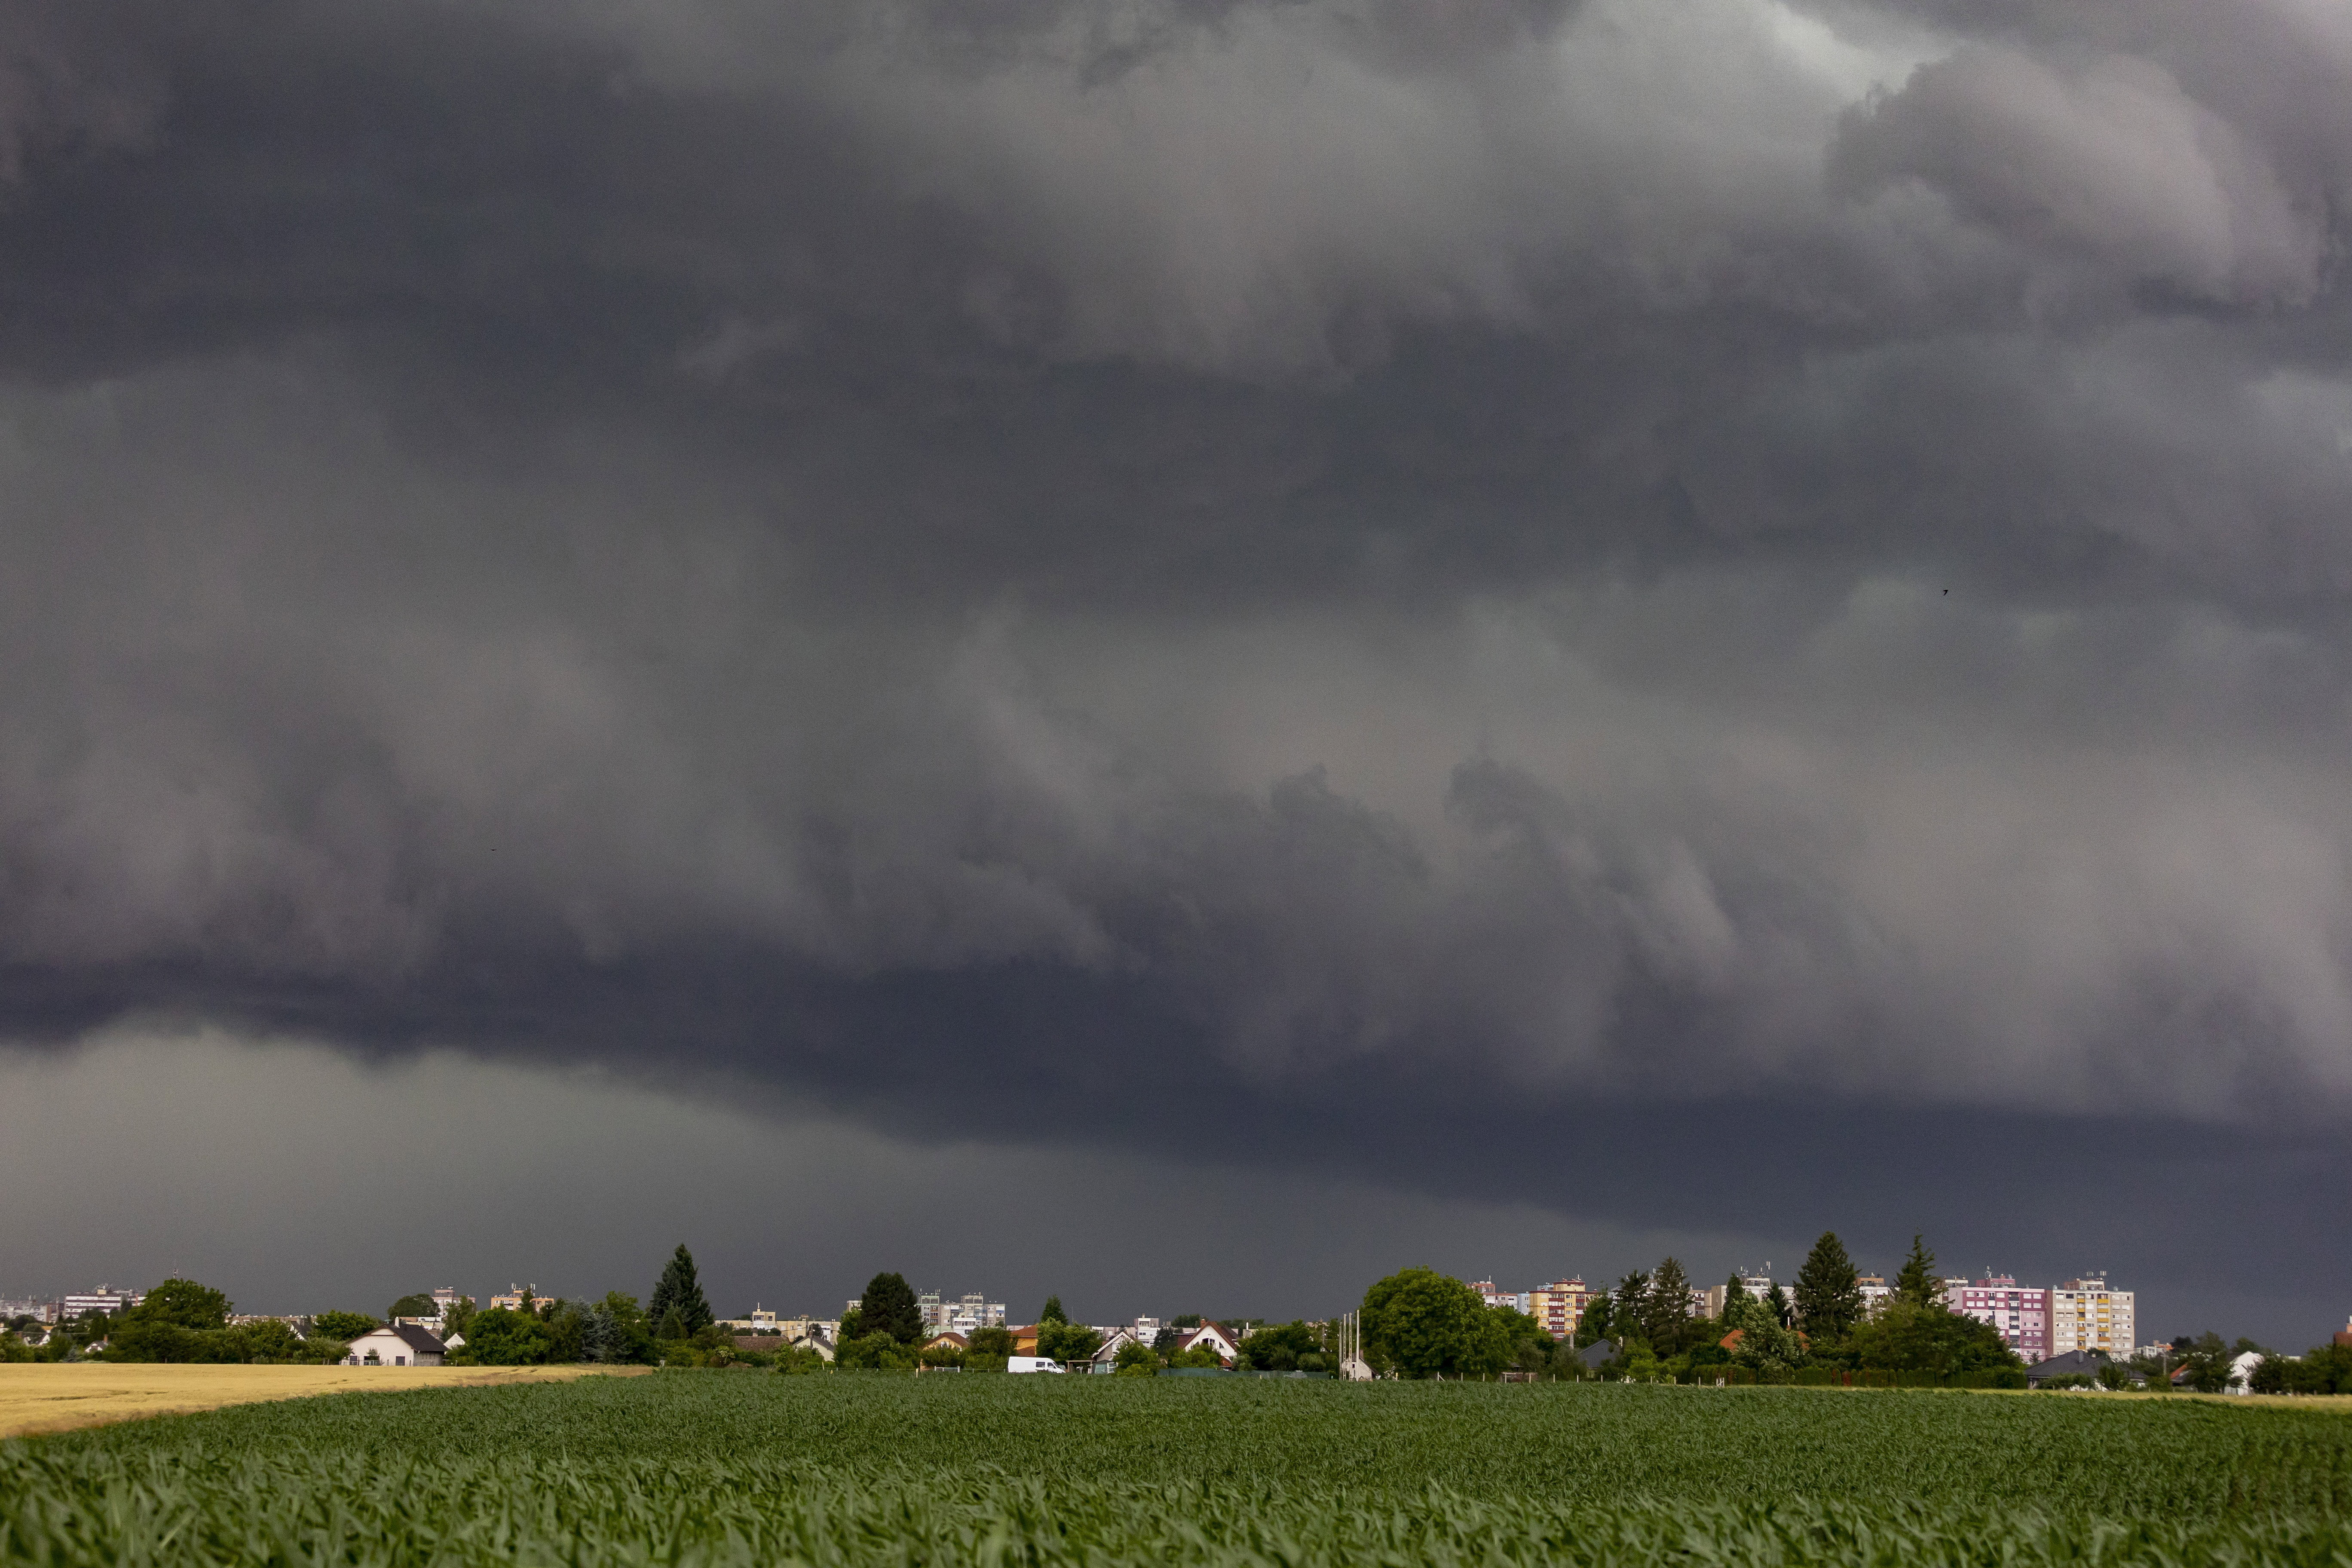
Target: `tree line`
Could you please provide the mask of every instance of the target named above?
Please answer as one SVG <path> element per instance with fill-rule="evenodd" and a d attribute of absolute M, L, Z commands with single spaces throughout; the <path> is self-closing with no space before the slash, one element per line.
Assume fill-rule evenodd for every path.
<path fill-rule="evenodd" d="M 974 1330 L 962 1347 L 926 1342 L 916 1294 L 901 1274 L 886 1271 L 869 1281 L 856 1309 L 844 1315 L 835 1365 L 843 1370 L 905 1371 L 921 1367 L 1003 1372 L 1019 1344 L 1012 1329 L 995 1324 Z M 1328 1326 L 1297 1321 L 1282 1324 L 1252 1324 L 1235 1341 L 1237 1368 L 1269 1371 L 1329 1371 L 1338 1367 Z M 1223 1361 L 1207 1348 L 1181 1349 L 1182 1339 L 1206 1322 L 1198 1313 L 1172 1318 L 1150 1345 L 1132 1341 L 1120 1346 L 1111 1363 L 1117 1375 L 1151 1376 L 1163 1369 L 1218 1368 Z M 1092 1361 L 1102 1350 L 1105 1337 L 1093 1327 L 1071 1321 L 1057 1294 L 1047 1297 L 1036 1318 L 1034 1354 L 1067 1364 Z"/>
<path fill-rule="evenodd" d="M 232 1325 L 234 1306 L 224 1291 L 178 1277 L 159 1284 L 136 1306 L 113 1314 L 91 1313 L 57 1326 L 38 1348 L 22 1337 L 34 1322 L 21 1319 L 0 1334 L 0 1362 L 102 1359 L 120 1362 L 286 1364 L 341 1363 L 350 1352 L 350 1342 L 395 1319 L 439 1317 L 444 1338 L 461 1342 L 445 1352 L 450 1365 L 620 1364 L 725 1365 L 740 1363 L 788 1366 L 820 1359 L 814 1352 L 780 1345 L 772 1353 L 744 1349 L 714 1321 L 689 1249 L 681 1243 L 667 1261 L 643 1307 L 634 1296 L 615 1290 L 597 1300 L 537 1299 L 525 1290 L 519 1305 L 478 1310 L 471 1298 L 460 1297 L 444 1311 L 428 1295 L 411 1294 L 394 1300 L 382 1318 L 343 1310 Z"/>
<path fill-rule="evenodd" d="M 1777 1283 L 1763 1296 L 1749 1292 L 1736 1274 L 1726 1282 L 1721 1312 L 1710 1317 L 1694 1309 L 1692 1280 L 1671 1255 L 1652 1270 L 1632 1272 L 1591 1298 L 1570 1339 L 1558 1341 L 1529 1315 L 1509 1307 L 1490 1308 L 1470 1286 L 1429 1268 L 1408 1268 L 1373 1284 L 1360 1312 L 1366 1359 L 1375 1371 L 1407 1377 L 1489 1377 L 1510 1372 L 1540 1377 L 1622 1376 L 1646 1380 L 1702 1380 L 1737 1369 L 1768 1379 L 1811 1368 L 1920 1373 L 2023 1387 L 2024 1366 L 1993 1326 L 1948 1309 L 1932 1253 L 1917 1237 L 1884 1306 L 1869 1313 L 1857 1270 L 1835 1233 L 1818 1238 L 1790 1291 Z"/>

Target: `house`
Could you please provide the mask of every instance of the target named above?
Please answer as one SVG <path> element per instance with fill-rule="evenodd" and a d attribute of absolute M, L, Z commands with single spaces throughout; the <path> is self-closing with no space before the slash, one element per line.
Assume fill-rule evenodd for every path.
<path fill-rule="evenodd" d="M 2094 1350 L 2075 1350 L 2058 1354 L 2029 1365 L 2026 1373 L 2029 1387 L 2039 1387 L 2053 1378 L 2083 1375 L 2096 1377 L 2102 1368 L 2111 1363 L 2111 1358 L 2105 1352 Z"/>
<path fill-rule="evenodd" d="M 815 1351 L 824 1362 L 830 1363 L 835 1360 L 836 1348 L 835 1335 L 823 1321 L 810 1321 L 797 1336 L 787 1331 L 783 1337 L 790 1345 Z"/>
<path fill-rule="evenodd" d="M 1037 1355 L 1036 1346 L 1042 1325 L 1033 1325 L 1014 1327 L 1011 1330 L 1014 1339 L 1014 1348 L 1013 1353 L 1019 1356 L 1033 1357 Z"/>
<path fill-rule="evenodd" d="M 1222 1363 L 1230 1363 L 1239 1355 L 1237 1346 L 1220 1326 L 1214 1323 L 1204 1323 L 1202 1327 L 1185 1331 L 1176 1348 L 1179 1354 L 1197 1348 L 1204 1349 L 1218 1356 Z"/>
<path fill-rule="evenodd" d="M 922 1351 L 947 1350 L 961 1353 L 969 1349 L 969 1341 L 965 1335 L 953 1331 L 943 1331 L 924 1342 L 921 1347 Z"/>
<path fill-rule="evenodd" d="M 397 1323 L 370 1331 L 351 1342 L 344 1365 L 442 1366 L 446 1345 L 428 1331 L 412 1324 Z"/>
<path fill-rule="evenodd" d="M 2254 1369 L 2263 1358 L 2262 1352 L 2251 1352 L 2238 1354 L 2228 1363 L 2223 1392 L 2230 1394 L 2242 1395 L 2252 1394 L 2251 1381 Z M 2171 1373 L 2170 1382 L 2177 1386 L 2187 1386 L 2191 1381 L 2197 1369 L 2194 1363 L 2185 1363 Z"/>
<path fill-rule="evenodd" d="M 1108 1373 L 1115 1370 L 1117 1355 L 1122 1347 L 1131 1344 L 1142 1344 L 1149 1348 L 1149 1343 L 1129 1329 L 1121 1327 L 1106 1331 L 1103 1344 L 1089 1360 L 1089 1371 Z"/>
<path fill-rule="evenodd" d="M 1603 1338 L 1576 1352 L 1576 1358 L 1589 1370 L 1597 1372 L 1620 1354 L 1620 1345 Z"/>

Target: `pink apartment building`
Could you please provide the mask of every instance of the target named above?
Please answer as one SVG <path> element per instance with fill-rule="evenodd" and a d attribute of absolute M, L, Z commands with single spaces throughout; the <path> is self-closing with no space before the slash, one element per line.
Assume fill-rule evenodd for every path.
<path fill-rule="evenodd" d="M 2030 1364 L 2047 1358 L 2051 1352 L 2051 1291 L 2041 1288 L 2020 1288 L 2013 1277 L 1989 1275 L 1970 1281 L 1947 1283 L 1947 1303 L 1953 1310 L 1991 1324 L 2021 1357 Z"/>

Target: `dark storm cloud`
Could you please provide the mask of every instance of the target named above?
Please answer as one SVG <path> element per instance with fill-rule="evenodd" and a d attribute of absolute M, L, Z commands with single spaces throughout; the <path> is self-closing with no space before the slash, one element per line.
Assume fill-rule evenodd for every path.
<path fill-rule="evenodd" d="M 2154 1137 L 2215 1194 L 2261 1191 L 2251 1123 L 2325 1124 L 2352 1094 L 2352 903 L 2342 791 L 2352 434 L 2339 211 L 2352 163 L 2352 42 L 2325 10 L 2271 0 L 2185 9 L 1591 4 L 765 6 L 0 5 L 0 948 L 12 1033 L 62 1041 L 128 1011 L 239 1021 L 389 1052 L 430 1043 L 767 1080 L 925 1137 L 1082 1141 L 1261 1164 L 1316 1162 L 1448 1192 L 1472 1169 L 1537 1181 L 1570 1137 L 1604 1171 L 1555 1195 L 1698 1225 L 1759 1125 L 1772 1190 L 1872 1214 L 1946 1200 L 1872 1176 L 1905 1147 L 2019 1150 L 2017 1202 Z"/>

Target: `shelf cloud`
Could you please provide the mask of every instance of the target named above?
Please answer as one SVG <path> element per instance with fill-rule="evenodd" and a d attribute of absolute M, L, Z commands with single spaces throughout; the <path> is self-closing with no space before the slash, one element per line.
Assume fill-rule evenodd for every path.
<path fill-rule="evenodd" d="M 1564 1215 L 1647 1204 L 1643 1224 L 1770 1234 L 1774 1206 L 1723 1187 L 1756 1170 L 1805 1192 L 1804 1229 L 1853 1211 L 1907 1239 L 1856 1124 L 1944 1151 L 2010 1150 L 2023 1206 L 2073 1172 L 2152 1160 L 2171 1227 L 2282 1226 L 2345 1182 L 2352 1084 L 2352 809 L 2346 799 L 2352 370 L 2340 215 L 2352 196 L 2352 24 L 2311 0 L 2145 5 L 1595 0 L 574 5 L 0 2 L 0 1031 L 45 1051 L 136 1021 L 294 1036 L 377 1059 L 429 1052 L 751 1084 L 898 1136 L 1324 1172 L 1451 1202 L 1478 1169 Z M 1924 1180 L 1902 1197 L 1972 1244 L 2000 1228 Z"/>

